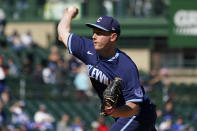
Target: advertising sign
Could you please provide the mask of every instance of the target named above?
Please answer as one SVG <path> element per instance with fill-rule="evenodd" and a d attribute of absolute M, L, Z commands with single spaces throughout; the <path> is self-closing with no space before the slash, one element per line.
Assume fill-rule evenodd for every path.
<path fill-rule="evenodd" d="M 170 30 L 169 43 L 171 47 L 184 47 L 182 48 L 189 47 L 197 47 L 197 1 L 195 0 L 171 0 L 170 15 Z"/>
<path fill-rule="evenodd" d="M 65 8 L 72 6 L 74 6 L 78 8 L 79 9 L 79 13 L 76 18 L 77 19 L 79 19 L 81 16 L 81 3 L 77 2 L 65 2 L 59 1 L 61 2 L 56 2 L 50 1 L 52 2 L 48 2 L 45 4 L 44 13 L 44 19 L 49 20 L 60 20 L 62 18 Z"/>

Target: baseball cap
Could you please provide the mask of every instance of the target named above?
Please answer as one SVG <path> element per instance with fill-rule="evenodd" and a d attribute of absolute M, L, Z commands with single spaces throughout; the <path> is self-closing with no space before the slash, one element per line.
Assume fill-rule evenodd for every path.
<path fill-rule="evenodd" d="M 120 25 L 118 21 L 113 18 L 109 16 L 103 16 L 99 17 L 95 24 L 90 23 L 86 23 L 87 26 L 91 28 L 96 28 L 106 31 L 117 33 L 119 36 L 120 34 Z"/>

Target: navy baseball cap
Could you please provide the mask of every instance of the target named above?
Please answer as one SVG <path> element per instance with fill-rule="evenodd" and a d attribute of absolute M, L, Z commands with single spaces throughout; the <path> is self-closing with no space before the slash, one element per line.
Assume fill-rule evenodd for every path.
<path fill-rule="evenodd" d="M 86 23 L 87 26 L 91 28 L 96 28 L 106 31 L 117 33 L 119 36 L 120 34 L 120 25 L 118 21 L 111 17 L 107 16 L 103 16 L 99 17 L 95 24 L 90 23 Z"/>

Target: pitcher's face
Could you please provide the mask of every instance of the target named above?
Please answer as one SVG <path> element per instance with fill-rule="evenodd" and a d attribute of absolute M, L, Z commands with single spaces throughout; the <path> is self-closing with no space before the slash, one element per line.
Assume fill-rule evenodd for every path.
<path fill-rule="evenodd" d="M 110 47 L 111 46 L 110 42 L 111 44 L 111 37 L 112 33 L 110 32 L 105 31 L 95 28 L 93 30 L 93 37 L 92 35 L 95 50 L 98 51 L 104 50 Z"/>

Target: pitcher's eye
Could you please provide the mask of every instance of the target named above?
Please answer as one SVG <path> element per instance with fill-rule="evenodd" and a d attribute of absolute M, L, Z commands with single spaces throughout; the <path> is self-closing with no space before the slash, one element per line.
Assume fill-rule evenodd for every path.
<path fill-rule="evenodd" d="M 97 35 L 99 36 L 104 34 L 101 33 L 101 32 L 94 32 L 92 33 Z"/>

